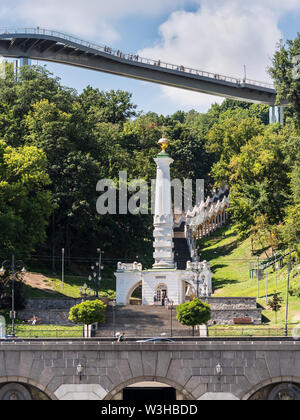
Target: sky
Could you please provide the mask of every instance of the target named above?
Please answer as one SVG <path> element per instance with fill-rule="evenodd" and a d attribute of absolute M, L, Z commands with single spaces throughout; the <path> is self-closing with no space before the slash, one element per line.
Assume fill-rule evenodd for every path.
<path fill-rule="evenodd" d="M 294 39 L 300 31 L 300 0 L 109 0 L 53 0 L 49 1 L 25 0 L 0 0 L 0 28 L 38 27 L 57 30 L 86 40 L 119 49 L 125 53 L 136 53 L 144 57 L 240 78 L 244 77 L 245 65 L 248 78 L 261 81 L 271 81 L 266 70 L 270 64 L 279 40 Z M 187 111 L 194 109 L 199 112 L 206 112 L 213 103 L 221 103 L 223 99 L 204 94 L 196 93 L 87 70 L 56 64 L 46 64 L 47 68 L 56 76 L 61 78 L 62 84 L 76 89 L 80 93 L 88 84 L 101 90 L 119 89 L 129 91 L 133 96 L 133 102 L 137 105 L 139 111 L 170 115 L 179 110 Z"/>

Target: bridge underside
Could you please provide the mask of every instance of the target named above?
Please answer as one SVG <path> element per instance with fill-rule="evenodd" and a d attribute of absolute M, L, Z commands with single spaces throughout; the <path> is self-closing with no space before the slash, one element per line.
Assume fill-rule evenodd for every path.
<path fill-rule="evenodd" d="M 59 37 L 39 34 L 21 34 L 0 34 L 0 55 L 10 58 L 27 58 L 35 60 L 58 63 L 107 73 L 178 88 L 196 92 L 273 106 L 276 100 L 276 91 L 271 88 L 243 83 L 237 83 L 189 73 L 185 71 L 164 68 L 132 59 L 122 58 L 112 54 L 67 40 Z"/>

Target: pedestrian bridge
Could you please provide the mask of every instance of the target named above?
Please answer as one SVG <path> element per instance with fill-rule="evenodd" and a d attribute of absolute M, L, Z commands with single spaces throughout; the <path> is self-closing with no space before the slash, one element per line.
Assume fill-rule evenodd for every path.
<path fill-rule="evenodd" d="M 300 399 L 300 341 L 273 339 L 264 339 L 233 341 L 203 339 L 197 343 L 192 341 L 161 344 L 138 343 L 134 342 L 116 343 L 91 339 L 87 340 L 59 341 L 52 340 L 44 341 L 35 340 L 14 342 L 0 341 L 0 400 L 14 399 L 25 400 L 129 400 L 137 393 L 147 392 L 143 395 L 146 401 L 151 394 L 158 401 L 163 395 L 174 400 L 247 400 L 252 399 L 265 400 Z"/>
<path fill-rule="evenodd" d="M 183 66 L 182 64 L 176 65 L 141 57 L 137 54 L 126 54 L 106 46 L 101 46 L 91 43 L 54 31 L 37 28 L 32 29 L 0 29 L 0 55 L 11 58 L 25 58 L 74 66 L 159 84 L 217 96 L 274 106 L 277 94 L 275 88 L 270 84 L 246 79 L 242 80 L 235 78 Z"/>

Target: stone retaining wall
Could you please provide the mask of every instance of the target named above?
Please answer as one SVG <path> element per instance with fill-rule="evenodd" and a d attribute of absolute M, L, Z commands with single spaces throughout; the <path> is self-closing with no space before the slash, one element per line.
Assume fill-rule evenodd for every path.
<path fill-rule="evenodd" d="M 226 298 L 214 297 L 201 299 L 211 305 L 212 313 L 212 320 L 210 325 L 234 325 L 233 318 L 251 318 L 254 325 L 260 325 L 262 322 L 262 318 L 261 309 L 257 308 L 256 298 Z M 82 302 L 82 299 L 70 299 L 28 299 L 25 310 L 17 312 L 18 318 L 24 320 L 30 319 L 35 315 L 42 320 L 43 325 L 74 325 L 68 320 L 70 308 Z M 147 312 L 155 312 L 155 307 L 144 307 Z M 140 312 L 141 308 L 140 306 L 136 311 Z M 167 319 L 169 320 L 169 315 L 167 315 Z"/>
<path fill-rule="evenodd" d="M 26 307 L 23 311 L 18 311 L 17 317 L 22 320 L 29 320 L 35 315 L 42 320 L 43 325 L 74 325 L 68 318 L 70 309 L 74 306 L 81 303 L 83 299 L 28 299 L 26 303 Z"/>

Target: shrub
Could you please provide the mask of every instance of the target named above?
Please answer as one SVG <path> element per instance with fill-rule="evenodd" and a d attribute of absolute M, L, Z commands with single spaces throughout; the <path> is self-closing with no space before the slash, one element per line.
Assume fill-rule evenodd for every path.
<path fill-rule="evenodd" d="M 296 297 L 300 298 L 300 285 L 297 286 L 293 287 L 295 288 L 291 288 L 289 292 L 290 296 L 295 297 Z"/>
<path fill-rule="evenodd" d="M 193 327 L 193 336 L 194 334 L 194 330 L 195 326 L 200 325 L 207 324 L 211 319 L 211 307 L 207 304 L 198 299 L 195 299 L 192 301 L 178 306 L 177 311 L 177 318 L 180 323 L 187 326 Z"/>
<path fill-rule="evenodd" d="M 100 299 L 95 301 L 87 301 L 73 307 L 70 311 L 69 318 L 73 323 L 78 324 L 91 325 L 95 323 L 105 323 L 105 314 L 106 306 Z"/>

